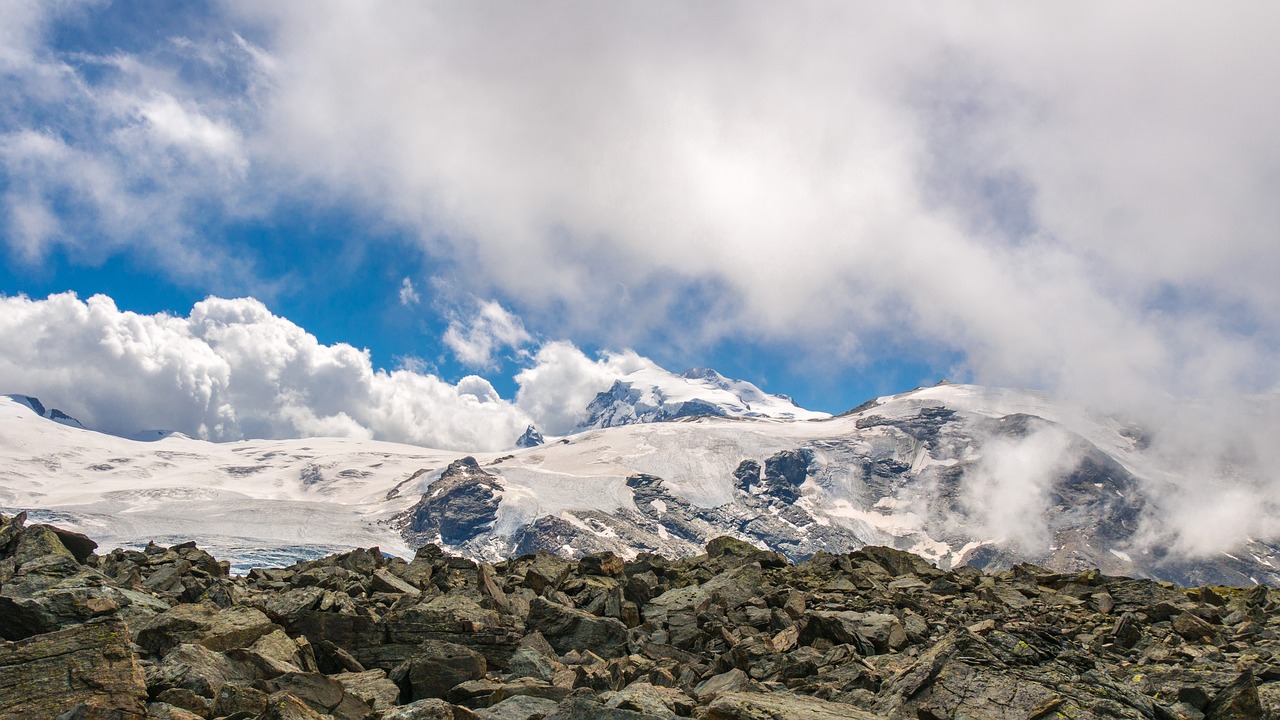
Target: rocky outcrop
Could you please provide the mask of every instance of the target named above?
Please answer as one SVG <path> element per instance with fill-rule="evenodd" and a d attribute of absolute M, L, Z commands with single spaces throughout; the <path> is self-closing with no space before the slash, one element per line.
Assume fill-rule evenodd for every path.
<path fill-rule="evenodd" d="M 440 542 L 456 546 L 463 545 L 489 530 L 495 520 L 499 503 L 498 493 L 501 488 L 498 477 L 481 469 L 474 457 L 465 457 L 450 464 L 438 480 L 432 483 L 420 501 L 401 518 L 404 528 L 404 535 L 416 544 Z"/>
<path fill-rule="evenodd" d="M 838 553 L 818 552 L 801 564 L 732 537 L 714 538 L 701 555 L 680 559 L 600 553 L 574 561 L 543 552 L 485 565 L 426 546 L 408 561 L 364 549 L 237 577 L 192 545 L 93 555 L 81 538 L 14 518 L 0 518 L 0 591 L 13 608 L 38 608 L 5 626 L 23 638 L 0 642 L 0 718 L 336 719 L 353 720 L 596 718 L 627 720 L 801 718 L 859 720 L 1109 718 L 1211 720 L 1274 718 L 1280 708 L 1280 592 L 1265 588 L 1186 588 L 1092 571 L 1060 573 L 1024 563 L 994 574 L 968 567 L 944 571 L 907 552 L 879 546 Z"/>

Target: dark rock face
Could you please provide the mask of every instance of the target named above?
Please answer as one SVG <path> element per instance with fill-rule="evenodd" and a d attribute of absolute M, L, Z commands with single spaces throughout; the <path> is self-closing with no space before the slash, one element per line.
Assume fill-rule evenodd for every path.
<path fill-rule="evenodd" d="M 490 565 L 450 555 L 425 545 L 410 562 L 363 549 L 234 578 L 192 545 L 82 556 L 80 539 L 51 528 L 0 518 L 0 568 L 7 579 L 0 591 L 17 608 L 43 608 L 58 627 L 0 644 L 0 718 L 72 718 L 412 720 L 416 718 L 614 718 L 620 720 L 807 718 L 841 720 L 1084 718 L 1267 720 L 1280 711 L 1280 593 L 1265 586 L 1188 588 L 1090 571 L 1061 573 L 1024 563 L 991 575 L 967 566 L 944 572 L 908 552 L 874 545 L 851 552 L 817 552 L 801 564 L 733 537 L 713 538 L 702 555 L 682 559 L 597 553 L 575 562 L 543 551 Z M 633 488 L 655 501 L 662 495 L 661 480 L 636 475 Z M 68 578 L 73 598 L 94 613 L 73 613 L 76 602 L 47 604 Z M 476 472 L 464 464 L 453 477 Z"/>
<path fill-rule="evenodd" d="M 450 545 L 461 545 L 479 536 L 490 528 L 496 518 L 499 502 L 495 491 L 500 489 L 499 478 L 481 469 L 473 457 L 466 457 L 450 464 L 438 480 L 432 483 L 417 505 L 408 511 L 402 520 L 406 523 L 405 536 L 423 543 L 438 539 Z"/>

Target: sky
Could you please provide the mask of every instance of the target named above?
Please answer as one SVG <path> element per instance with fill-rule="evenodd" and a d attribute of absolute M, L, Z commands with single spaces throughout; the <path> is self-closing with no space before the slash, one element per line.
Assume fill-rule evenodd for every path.
<path fill-rule="evenodd" d="M 1168 405 L 1194 405 L 1212 417 L 1280 388 L 1280 94 L 1280 10 L 1273 4 L 1103 3 L 628 3 L 48 2 L 0 1 L 0 393 L 26 392 L 114 433 L 161 427 L 215 440 L 333 434 L 474 450 L 506 447 L 531 422 L 551 434 L 568 431 L 594 393 L 640 365 L 712 368 L 835 414 L 873 397 L 947 379 L 1041 390 L 1072 401 L 1142 417 L 1165 417 Z"/>

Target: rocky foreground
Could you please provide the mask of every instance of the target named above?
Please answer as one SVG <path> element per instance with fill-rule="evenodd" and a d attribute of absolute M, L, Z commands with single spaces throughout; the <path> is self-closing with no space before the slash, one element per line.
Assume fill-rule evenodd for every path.
<path fill-rule="evenodd" d="M 92 539 L 18 517 L 0 517 L 0 682 L 0 718 L 126 718 L 274 720 L 583 719 L 642 720 L 693 716 L 711 720 L 812 719 L 1073 718 L 1267 718 L 1280 709 L 1278 592 L 1264 587 L 1179 589 L 1171 585 L 1092 572 L 1061 574 L 1024 564 L 993 576 L 965 567 L 944 573 L 909 553 L 877 547 L 790 564 L 781 556 L 726 537 L 711 541 L 704 556 L 678 560 L 643 555 L 627 562 L 607 552 L 572 562 L 544 552 L 490 565 L 447 555 L 427 545 L 409 562 L 368 549 L 234 578 L 227 566 L 190 543 L 97 555 Z"/>

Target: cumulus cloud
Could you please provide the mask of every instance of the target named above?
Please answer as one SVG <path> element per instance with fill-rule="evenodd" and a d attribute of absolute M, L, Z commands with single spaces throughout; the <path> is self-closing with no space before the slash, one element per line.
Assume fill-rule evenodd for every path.
<path fill-rule="evenodd" d="M 519 386 L 516 402 L 529 415 L 538 419 L 538 427 L 545 433 L 554 435 L 567 434 L 585 418 L 587 407 L 597 394 L 607 389 L 617 380 L 630 373 L 645 367 L 657 367 L 652 361 L 630 350 L 618 353 L 607 352 L 595 359 L 590 358 L 570 342 L 558 341 L 543 344 L 532 358 L 533 364 L 519 372 L 515 378 Z"/>
<path fill-rule="evenodd" d="M 258 300 L 209 298 L 195 305 L 187 317 L 136 314 L 119 310 L 110 298 L 98 295 L 83 301 L 68 292 L 37 301 L 24 297 L 0 297 L 0 373 L 10 390 L 46 397 L 94 428 L 126 435 L 145 428 L 173 429 L 213 441 L 256 437 L 338 436 L 390 440 L 448 449 L 489 450 L 508 447 L 531 420 L 518 407 L 500 398 L 489 381 L 470 375 L 454 385 L 434 376 L 407 369 L 388 371 L 373 368 L 368 353 L 345 344 L 325 345 L 294 323 L 273 314 Z"/>
<path fill-rule="evenodd" d="M 443 342 L 464 365 L 480 369 L 491 368 L 495 362 L 495 354 L 507 349 L 520 349 L 534 339 L 525 328 L 521 319 L 504 308 L 495 300 L 477 302 L 471 314 L 451 320 L 442 338 Z"/>

